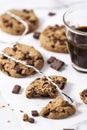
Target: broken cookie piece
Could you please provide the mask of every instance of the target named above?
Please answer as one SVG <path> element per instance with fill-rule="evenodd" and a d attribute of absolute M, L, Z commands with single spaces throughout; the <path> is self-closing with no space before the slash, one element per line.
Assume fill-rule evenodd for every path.
<path fill-rule="evenodd" d="M 85 104 L 87 104 L 87 89 L 85 89 L 80 93 L 80 97 Z"/>
<path fill-rule="evenodd" d="M 57 97 L 57 98 L 50 102 L 40 111 L 40 115 L 47 118 L 54 119 L 61 119 L 66 118 L 74 114 L 76 111 L 75 107 L 73 105 L 69 104 L 69 102 L 64 100 L 64 99 Z"/>
<path fill-rule="evenodd" d="M 58 89 L 44 77 L 40 78 L 38 78 L 35 80 L 27 87 L 26 92 L 26 97 L 29 98 L 35 98 L 44 97 L 53 98 L 57 97 L 58 93 Z M 55 82 L 53 83 L 56 83 L 60 89 L 64 89 L 67 79 L 65 77 L 59 76 L 50 76 L 51 80 Z"/>

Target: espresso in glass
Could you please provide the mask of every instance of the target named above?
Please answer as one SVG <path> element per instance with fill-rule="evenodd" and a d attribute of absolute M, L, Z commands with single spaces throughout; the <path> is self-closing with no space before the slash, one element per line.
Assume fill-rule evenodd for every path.
<path fill-rule="evenodd" d="M 72 66 L 77 70 L 83 72 L 87 72 L 87 3 L 83 4 L 74 6 L 66 11 L 63 16 L 63 20 L 66 30 L 66 34 L 68 42 L 68 48 L 71 59 Z"/>
<path fill-rule="evenodd" d="M 71 37 L 68 39 L 68 44 L 69 52 L 71 57 L 72 63 L 82 68 L 87 69 L 87 36 L 76 34 L 70 31 L 69 31 L 67 35 L 67 37 Z M 75 30 L 77 30 L 83 32 L 87 32 L 87 26 L 83 26 L 75 28 Z"/>

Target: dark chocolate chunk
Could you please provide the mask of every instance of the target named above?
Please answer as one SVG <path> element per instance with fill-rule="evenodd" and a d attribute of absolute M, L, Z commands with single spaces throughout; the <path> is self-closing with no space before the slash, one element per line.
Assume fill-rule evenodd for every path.
<path fill-rule="evenodd" d="M 59 41 L 59 39 L 55 37 L 53 40 L 54 44 L 55 43 Z"/>
<path fill-rule="evenodd" d="M 34 123 L 35 122 L 34 118 L 29 118 L 29 120 L 27 120 L 31 123 Z"/>
<path fill-rule="evenodd" d="M 16 53 L 17 49 L 14 45 L 13 50 L 14 51 L 15 51 Z"/>
<path fill-rule="evenodd" d="M 27 64 L 33 66 L 34 66 L 34 61 L 32 60 L 27 60 Z"/>
<path fill-rule="evenodd" d="M 32 115 L 33 116 L 39 116 L 39 114 L 37 110 L 33 110 L 31 111 Z"/>
<path fill-rule="evenodd" d="M 12 91 L 12 93 L 19 94 L 21 87 L 20 85 L 15 85 Z"/>
<path fill-rule="evenodd" d="M 64 65 L 64 62 L 60 60 L 56 59 L 51 63 L 51 67 L 55 69 L 56 70 L 60 70 L 63 65 Z"/>
<path fill-rule="evenodd" d="M 51 64 L 56 58 L 52 56 L 47 60 L 48 65 L 49 64 Z"/>
<path fill-rule="evenodd" d="M 17 33 L 20 33 L 20 30 L 16 30 Z"/>
<path fill-rule="evenodd" d="M 7 59 L 9 58 L 3 55 L 2 58 L 3 59 Z"/>
<path fill-rule="evenodd" d="M 55 45 L 51 45 L 52 48 L 55 48 Z"/>
<path fill-rule="evenodd" d="M 35 25 L 36 24 L 36 20 L 30 20 L 31 23 Z"/>
<path fill-rule="evenodd" d="M 25 9 L 21 10 L 26 13 L 29 13 L 29 11 Z"/>
<path fill-rule="evenodd" d="M 53 16 L 57 14 L 56 13 L 50 12 L 48 14 L 49 16 Z"/>
<path fill-rule="evenodd" d="M 16 73 L 21 74 L 22 73 L 22 69 L 18 67 L 15 67 Z"/>
<path fill-rule="evenodd" d="M 8 20 L 7 19 L 3 19 L 3 21 L 4 23 L 8 23 Z"/>
<path fill-rule="evenodd" d="M 34 32 L 33 37 L 33 38 L 38 39 L 39 39 L 40 35 L 40 32 Z"/>
<path fill-rule="evenodd" d="M 28 20 L 30 19 L 30 16 L 26 16 L 25 19 Z"/>
<path fill-rule="evenodd" d="M 9 23 L 5 26 L 7 27 L 11 27 L 12 29 L 13 25 L 12 23 Z"/>

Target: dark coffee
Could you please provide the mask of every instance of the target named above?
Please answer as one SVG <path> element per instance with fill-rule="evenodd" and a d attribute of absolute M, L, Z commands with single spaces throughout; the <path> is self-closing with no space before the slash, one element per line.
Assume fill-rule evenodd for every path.
<path fill-rule="evenodd" d="M 82 35 L 78 33 L 79 34 L 69 31 L 69 29 L 67 33 L 68 41 L 68 45 L 71 58 L 72 62 L 73 63 L 78 66 L 82 68 L 87 69 L 87 35 Z M 87 34 L 87 26 L 82 26 L 74 29 L 80 32 L 84 32 L 85 33 L 86 32 Z"/>

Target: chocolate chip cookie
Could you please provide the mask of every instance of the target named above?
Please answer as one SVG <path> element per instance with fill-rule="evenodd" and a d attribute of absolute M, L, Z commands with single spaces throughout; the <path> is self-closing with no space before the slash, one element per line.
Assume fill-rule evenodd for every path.
<path fill-rule="evenodd" d="M 66 118 L 72 115 L 76 112 L 76 110 L 74 106 L 68 103 L 68 101 L 63 100 L 65 99 L 59 98 L 57 96 L 57 98 L 52 101 L 51 101 L 41 110 L 40 115 L 47 118 L 56 119 L 61 119 Z"/>
<path fill-rule="evenodd" d="M 42 47 L 50 51 L 63 53 L 67 53 L 68 52 L 67 45 L 67 41 L 65 33 L 65 27 L 63 26 L 55 25 L 53 26 L 49 26 L 43 30 L 40 36 L 40 43 Z"/>
<path fill-rule="evenodd" d="M 49 82 L 51 81 L 49 81 L 44 77 L 40 78 L 38 78 L 35 80 L 27 87 L 26 92 L 26 97 L 29 98 L 35 98 L 44 97 L 53 98 L 57 97 L 58 93 L 58 91 L 56 87 L 52 84 Z M 51 79 L 58 85 L 60 89 L 64 89 L 67 79 L 65 77 L 59 76 L 50 76 Z"/>
<path fill-rule="evenodd" d="M 85 89 L 80 93 L 80 97 L 85 104 L 87 104 L 87 89 Z"/>
<path fill-rule="evenodd" d="M 16 43 L 18 44 L 15 44 L 12 48 L 8 47 L 3 50 L 3 52 L 4 52 L 8 55 L 13 57 L 19 60 L 24 61 L 28 64 L 35 67 L 40 70 L 43 66 L 44 62 L 42 55 L 33 47 L 23 44 L 22 44 Z M 17 78 L 21 77 L 25 77 L 25 76 L 34 74 L 36 72 L 31 68 L 29 68 L 25 66 L 10 59 L 9 59 L 6 57 L 2 55 L 0 55 L 0 70 L 5 73 L 13 77 L 17 77 Z"/>
<path fill-rule="evenodd" d="M 0 16 L 0 27 L 4 32 L 15 35 L 20 35 L 24 32 L 25 28 L 25 26 L 14 18 L 13 18 L 6 13 L 4 13 L 4 14 Z M 28 26 L 28 28 L 29 28 L 27 33 L 33 32 L 34 31 L 38 28 L 39 24 L 39 21 L 33 10 L 25 10 L 27 9 L 20 10 L 12 9 L 14 10 L 10 10 L 10 12 L 16 15 L 26 22 Z"/>

